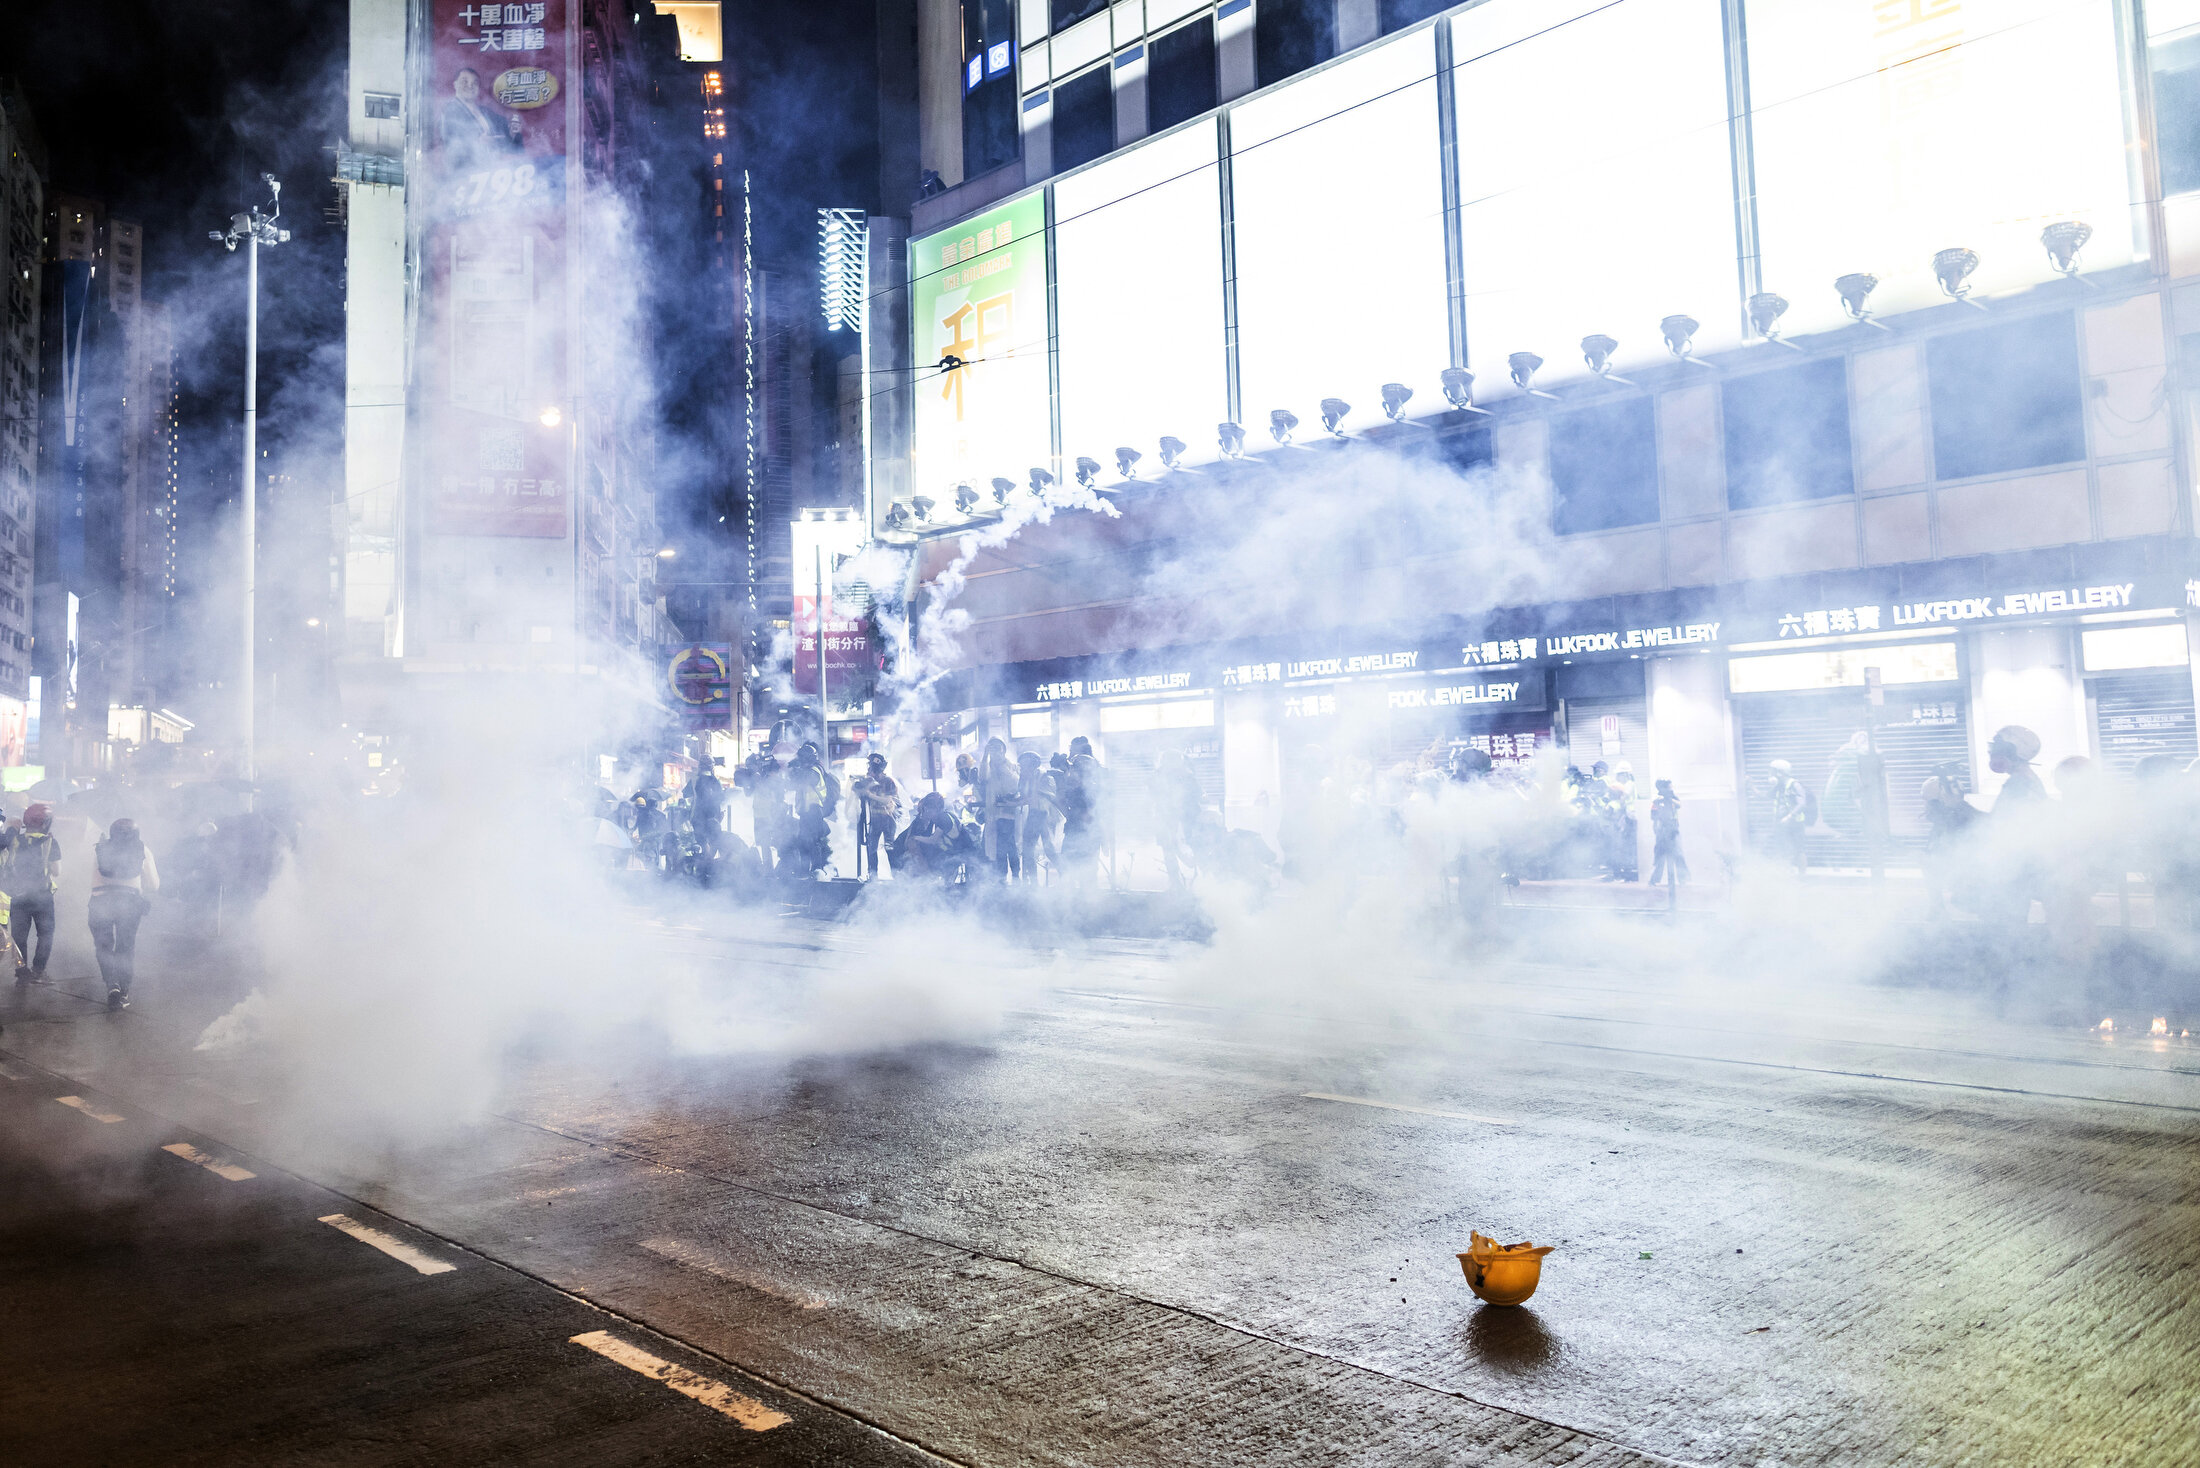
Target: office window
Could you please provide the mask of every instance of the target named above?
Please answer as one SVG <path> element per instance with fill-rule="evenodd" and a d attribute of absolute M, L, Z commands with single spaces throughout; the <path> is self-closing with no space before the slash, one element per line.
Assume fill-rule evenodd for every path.
<path fill-rule="evenodd" d="M 1381 33 L 1389 34 L 1440 13 L 1456 0 L 1380 0 L 1379 12 Z"/>
<path fill-rule="evenodd" d="M 2200 32 L 2149 46 L 2154 109 L 2164 196 L 2200 191 Z"/>
<path fill-rule="evenodd" d="M 1107 0 L 1051 0 L 1051 30 L 1056 33 L 1107 9 Z"/>
<path fill-rule="evenodd" d="M 1014 7 L 1010 0 L 962 0 L 964 54 L 963 99 L 963 164 L 965 177 L 976 177 L 1012 161 L 1019 152 L 1018 100 L 1015 76 Z"/>
<path fill-rule="evenodd" d="M 1563 535 L 1655 522 L 1659 516 L 1657 466 L 1653 403 L 1648 397 L 1630 397 L 1611 403 L 1556 415 L 1550 421 L 1550 470 L 1554 493 L 1554 530 Z"/>
<path fill-rule="evenodd" d="M 1926 351 L 1936 476 L 1951 479 L 2072 462 L 2085 457 L 2085 438 L 2074 314 L 2058 313 L 1984 327 L 1930 339 Z"/>
<path fill-rule="evenodd" d="M 1149 47 L 1148 95 L 1149 128 L 1157 133 L 1215 107 L 1219 101 L 1213 16 L 1209 15 L 1151 40 Z"/>
<path fill-rule="evenodd" d="M 1744 509 L 1852 493 L 1853 481 L 1845 358 L 1835 357 L 1727 379 L 1722 390 L 1728 501 L 1730 508 Z"/>
<path fill-rule="evenodd" d="M 1262 0 L 1256 10 L 1254 31 L 1257 85 L 1265 87 L 1327 60 L 1337 54 L 1335 0 Z"/>
<path fill-rule="evenodd" d="M 1053 165 L 1056 172 L 1067 171 L 1105 155 L 1114 145 L 1113 97 L 1110 66 L 1103 64 L 1055 87 L 1052 132 Z"/>

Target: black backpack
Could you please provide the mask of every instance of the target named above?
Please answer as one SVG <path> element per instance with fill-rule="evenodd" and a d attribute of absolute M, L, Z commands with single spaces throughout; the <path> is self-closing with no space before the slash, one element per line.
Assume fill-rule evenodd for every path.
<path fill-rule="evenodd" d="M 50 833 L 16 830 L 0 861 L 0 883 L 13 896 L 30 896 L 50 891 L 54 885 L 52 871 L 56 846 Z"/>
<path fill-rule="evenodd" d="M 141 876 L 145 860 L 145 848 L 141 839 L 135 837 L 126 840 L 104 839 L 95 844 L 95 855 L 99 876 L 109 880 L 134 880 Z"/>

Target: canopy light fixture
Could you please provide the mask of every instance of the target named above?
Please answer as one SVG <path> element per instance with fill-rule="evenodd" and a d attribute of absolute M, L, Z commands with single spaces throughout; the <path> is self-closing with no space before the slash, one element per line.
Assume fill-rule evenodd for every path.
<path fill-rule="evenodd" d="M 2090 225 L 2081 221 L 2062 221 L 2051 224 L 2044 229 L 2040 238 L 2054 269 L 2066 278 L 2078 279 L 2080 253 L 2094 232 Z"/>
<path fill-rule="evenodd" d="M 1952 247 L 1938 251 L 1933 257 L 1932 268 L 1941 291 L 1951 299 L 1984 311 L 1987 307 L 1970 297 L 1970 279 L 1981 261 L 1976 252 L 1964 247 Z"/>
<path fill-rule="evenodd" d="M 1270 417 L 1270 431 L 1273 438 L 1279 445 L 1289 445 L 1292 441 L 1292 435 L 1299 422 L 1296 415 L 1285 409 L 1272 410 Z"/>
<path fill-rule="evenodd" d="M 933 499 L 923 495 L 913 496 L 909 504 L 917 521 L 929 523 L 936 503 Z"/>
<path fill-rule="evenodd" d="M 1512 353 L 1507 358 L 1510 378 L 1524 393 L 1549 399 L 1556 400 L 1556 395 L 1543 391 L 1532 386 L 1534 375 L 1544 363 L 1544 359 L 1532 352 L 1521 351 Z"/>
<path fill-rule="evenodd" d="M 1381 389 L 1382 409 L 1386 417 L 1395 422 L 1403 422 L 1405 407 L 1414 395 L 1411 388 L 1401 383 L 1384 383 Z"/>
<path fill-rule="evenodd" d="M 1611 373 L 1611 357 L 1619 344 L 1616 339 L 1604 334 L 1592 334 L 1581 339 L 1580 343 L 1586 363 L 1594 375 L 1606 381 L 1632 386 L 1629 380 Z"/>
<path fill-rule="evenodd" d="M 1331 397 L 1320 400 L 1320 412 L 1324 428 L 1335 437 L 1341 438 L 1346 436 L 1341 429 L 1342 422 L 1351 412 L 1351 405 L 1340 398 Z"/>
<path fill-rule="evenodd" d="M 1161 461 L 1166 469 L 1174 471 L 1179 468 L 1181 460 L 1188 446 L 1180 439 L 1167 435 L 1160 437 L 1158 445 Z"/>
<path fill-rule="evenodd" d="M 1004 508 L 1017 487 L 1014 482 L 1004 477 L 995 477 L 990 482 L 995 505 Z"/>
<path fill-rule="evenodd" d="M 1765 291 L 1751 295 L 1747 302 L 1747 312 L 1753 328 L 1768 341 L 1798 352 L 1804 350 L 1799 346 L 1786 340 L 1779 333 L 1778 321 L 1789 308 L 1789 301 L 1775 292 Z"/>
<path fill-rule="evenodd" d="M 974 515 L 982 498 L 974 485 L 964 480 L 956 486 L 954 497 L 955 506 L 958 512 L 966 517 Z"/>
<path fill-rule="evenodd" d="M 1439 373 L 1440 386 L 1447 400 L 1455 410 L 1488 416 L 1488 411 L 1475 406 L 1472 400 L 1472 389 L 1476 374 L 1464 367 L 1447 367 Z"/>
<path fill-rule="evenodd" d="M 913 518 L 907 506 L 899 501 L 894 501 L 890 505 L 884 519 L 884 523 L 887 529 L 895 531 L 904 531 L 911 525 Z"/>
<path fill-rule="evenodd" d="M 1218 448 L 1226 459 L 1238 459 L 1244 456 L 1246 430 L 1236 422 L 1224 421 L 1216 425 Z"/>
<path fill-rule="evenodd" d="M 1119 475 L 1126 480 L 1136 479 L 1137 475 L 1136 466 L 1143 457 L 1140 451 L 1127 446 L 1119 446 L 1114 451 Z"/>
<path fill-rule="evenodd" d="M 1033 494 L 1043 498 L 1049 488 L 1055 481 L 1055 476 L 1045 468 L 1033 467 L 1028 471 L 1028 482 Z"/>
<path fill-rule="evenodd" d="M 1075 477 L 1078 484 L 1088 489 L 1093 487 L 1101 471 L 1101 466 L 1098 461 L 1086 456 L 1080 456 L 1075 461 Z"/>
<path fill-rule="evenodd" d="M 1867 299 L 1880 282 L 1876 276 L 1867 272 L 1852 272 L 1837 277 L 1833 285 L 1852 321 L 1886 331 L 1892 330 L 1883 323 L 1878 321 L 1866 304 Z"/>

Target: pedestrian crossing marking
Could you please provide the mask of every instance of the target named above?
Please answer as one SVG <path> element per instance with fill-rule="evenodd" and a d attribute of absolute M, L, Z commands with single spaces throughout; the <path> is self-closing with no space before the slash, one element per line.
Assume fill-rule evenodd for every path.
<path fill-rule="evenodd" d="M 432 1275 L 454 1271 L 457 1265 L 429 1255 L 391 1234 L 358 1222 L 343 1214 L 331 1214 L 318 1220 L 410 1266 L 423 1275 Z"/>
<path fill-rule="evenodd" d="M 255 1173 L 207 1154 L 187 1143 L 165 1144 L 161 1150 L 193 1163 L 229 1181 L 237 1182 L 256 1178 Z"/>
<path fill-rule="evenodd" d="M 95 1120 L 105 1123 L 116 1123 L 125 1119 L 120 1115 L 108 1112 L 78 1096 L 71 1095 L 56 1098 L 59 1103 L 78 1110 Z"/>
<path fill-rule="evenodd" d="M 601 1330 L 570 1337 L 570 1343 L 577 1344 L 641 1374 L 653 1378 L 674 1390 L 730 1418 L 748 1431 L 765 1432 L 790 1423 L 791 1417 L 725 1385 L 650 1354 Z"/>

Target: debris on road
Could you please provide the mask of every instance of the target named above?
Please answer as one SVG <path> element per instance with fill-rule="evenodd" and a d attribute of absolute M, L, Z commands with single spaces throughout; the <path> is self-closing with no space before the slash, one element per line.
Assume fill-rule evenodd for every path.
<path fill-rule="evenodd" d="M 1542 1259 L 1554 1246 L 1536 1246 L 1528 1242 L 1500 1246 L 1494 1238 L 1472 1231 L 1469 1251 L 1457 1255 L 1468 1283 L 1476 1296 L 1494 1306 L 1517 1306 L 1532 1296 L 1539 1284 Z"/>

